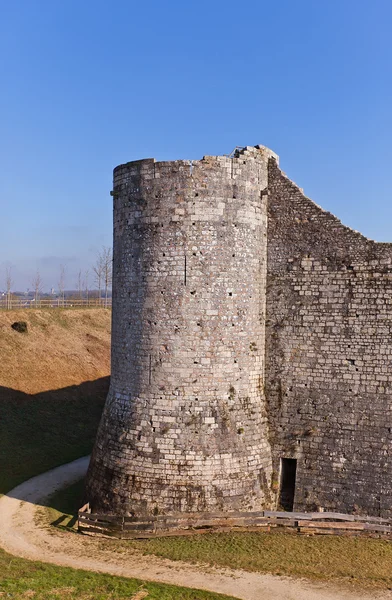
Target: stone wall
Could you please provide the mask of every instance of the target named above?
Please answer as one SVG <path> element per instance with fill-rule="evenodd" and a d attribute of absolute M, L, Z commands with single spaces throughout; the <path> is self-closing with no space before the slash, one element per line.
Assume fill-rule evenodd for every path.
<path fill-rule="evenodd" d="M 270 489 L 272 469 L 264 394 L 266 249 L 266 211 L 268 158 L 274 153 L 262 148 L 248 148 L 233 157 L 205 157 L 200 161 L 156 162 L 152 159 L 128 163 L 114 170 L 114 270 L 111 386 L 89 470 L 86 496 L 93 510 L 138 516 L 201 511 L 257 510 L 271 506 L 274 499 Z"/>
<path fill-rule="evenodd" d="M 301 190 L 280 171 L 274 160 L 270 160 L 269 175 L 266 376 L 266 391 L 275 477 L 279 474 L 281 457 L 298 459 L 294 508 L 302 510 L 326 509 L 386 516 L 392 515 L 392 256 L 392 245 L 373 242 L 344 226 L 332 215 L 324 211 L 302 194 Z"/>
<path fill-rule="evenodd" d="M 327 510 L 392 517 L 392 244 L 377 244 L 345 226 L 303 195 L 302 191 L 280 171 L 274 153 L 262 147 L 247 148 L 230 157 L 205 157 L 200 161 L 156 162 L 152 159 L 123 164 L 114 171 L 114 271 L 111 385 L 89 471 L 86 495 L 92 511 L 139 517 L 209 512 L 254 511 L 275 506 L 284 463 L 288 481 L 296 470 L 294 509 L 308 511 Z"/>

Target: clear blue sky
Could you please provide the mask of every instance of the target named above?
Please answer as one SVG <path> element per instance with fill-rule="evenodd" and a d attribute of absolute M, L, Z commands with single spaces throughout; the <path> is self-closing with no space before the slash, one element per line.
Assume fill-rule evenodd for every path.
<path fill-rule="evenodd" d="M 228 154 L 236 145 L 266 144 L 280 155 L 282 169 L 320 205 L 338 216 L 344 223 L 379 241 L 392 241 L 392 210 L 390 175 L 392 160 L 392 2 L 388 0 L 295 0 L 235 2 L 231 0 L 133 2 L 129 0 L 84 1 L 22 0 L 15 2 L 0 1 L 0 165 L 0 289 L 4 288 L 4 267 L 12 265 L 16 289 L 31 288 L 32 275 L 39 267 L 46 289 L 58 286 L 60 263 L 67 266 L 67 288 L 75 287 L 78 269 L 87 270 L 102 245 L 111 245 L 112 227 L 112 170 L 117 164 L 144 157 L 161 159 L 199 159 L 205 154 Z"/>

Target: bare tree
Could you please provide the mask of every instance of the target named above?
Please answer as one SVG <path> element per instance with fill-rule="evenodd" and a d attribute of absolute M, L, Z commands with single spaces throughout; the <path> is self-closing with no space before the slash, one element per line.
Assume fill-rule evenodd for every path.
<path fill-rule="evenodd" d="M 83 286 L 82 273 L 81 268 L 78 273 L 77 286 L 78 293 L 80 301 L 82 299 L 83 291 Z"/>
<path fill-rule="evenodd" d="M 59 296 L 62 300 L 62 304 L 64 307 L 65 299 L 65 269 L 64 265 L 60 265 L 60 274 L 58 284 L 59 292 Z"/>
<path fill-rule="evenodd" d="M 86 270 L 84 276 L 84 285 L 86 301 L 87 305 L 89 304 L 89 288 L 88 290 L 89 282 L 89 270 Z"/>
<path fill-rule="evenodd" d="M 11 289 L 13 281 L 12 278 L 12 272 L 11 267 L 7 267 L 6 270 L 6 295 L 7 309 L 11 309 Z"/>
<path fill-rule="evenodd" d="M 108 290 L 112 283 L 112 266 L 113 262 L 112 253 L 112 249 L 109 247 L 103 247 L 101 255 L 102 256 L 103 272 L 103 279 L 105 291 L 105 307 L 107 307 L 108 301 Z"/>
<path fill-rule="evenodd" d="M 92 267 L 93 272 L 94 276 L 94 281 L 97 286 L 98 290 L 98 293 L 99 303 L 101 299 L 101 294 L 104 270 L 102 253 L 99 253 L 96 260 L 95 264 Z"/>
<path fill-rule="evenodd" d="M 43 283 L 39 270 L 37 269 L 36 273 L 33 278 L 32 280 L 32 284 L 34 292 L 35 307 L 36 306 L 38 306 L 40 295 L 42 292 L 43 287 Z"/>

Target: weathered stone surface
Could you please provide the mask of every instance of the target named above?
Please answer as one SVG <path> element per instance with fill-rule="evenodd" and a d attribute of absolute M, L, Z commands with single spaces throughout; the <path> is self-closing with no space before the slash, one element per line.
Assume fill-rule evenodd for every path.
<path fill-rule="evenodd" d="M 279 471 L 281 457 L 297 458 L 298 463 L 295 502 L 296 510 L 315 510 L 320 507 L 326 510 L 358 512 L 387 517 L 392 515 L 392 284 L 392 245 L 370 241 L 358 233 L 346 227 L 303 195 L 300 189 L 284 176 L 274 161 L 270 161 L 269 176 L 266 377 L 266 392 L 275 471 Z"/>
<path fill-rule="evenodd" d="M 336 511 L 392 517 L 392 368 L 392 244 L 377 244 L 346 227 L 303 195 L 302 191 L 279 170 L 275 154 L 262 147 L 247 147 L 232 157 L 205 157 L 200 161 L 156 162 L 152 159 L 129 163 L 114 169 L 114 269 L 112 382 L 88 475 L 87 496 L 93 512 L 140 516 L 206 512 L 255 511 L 276 507 L 282 458 L 297 459 L 294 509 L 298 511 Z"/>
<path fill-rule="evenodd" d="M 272 504 L 270 486 L 272 469 L 264 396 L 266 253 L 266 195 L 260 194 L 267 186 L 268 150 L 249 148 L 235 158 L 207 157 L 200 161 L 156 162 L 152 160 L 136 161 L 116 168 L 114 172 L 114 273 L 111 387 L 102 420 L 88 477 L 87 496 L 93 510 L 139 515 L 205 511 L 256 510 Z"/>

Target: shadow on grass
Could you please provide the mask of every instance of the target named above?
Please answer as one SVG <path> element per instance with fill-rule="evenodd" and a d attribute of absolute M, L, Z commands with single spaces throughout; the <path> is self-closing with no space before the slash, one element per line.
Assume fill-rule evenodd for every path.
<path fill-rule="evenodd" d="M 104 403 L 108 391 L 110 378 L 105 377 L 92 381 L 87 381 L 82 384 L 32 395 L 0 386 L 0 496 L 32 477 L 91 453 Z"/>

